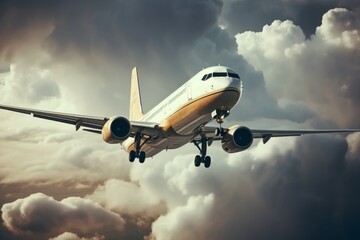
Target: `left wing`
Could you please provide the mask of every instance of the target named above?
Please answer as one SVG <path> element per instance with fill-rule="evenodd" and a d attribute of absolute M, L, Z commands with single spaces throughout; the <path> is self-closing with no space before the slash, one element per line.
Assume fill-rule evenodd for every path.
<path fill-rule="evenodd" d="M 253 138 L 262 138 L 264 144 L 268 142 L 272 137 L 284 137 L 297 136 L 313 134 L 337 133 L 347 133 L 360 132 L 360 129 L 334 129 L 312 130 L 279 130 L 259 129 L 250 129 L 251 132 L 253 136 Z M 217 136 L 216 132 L 218 128 L 214 127 L 210 127 L 206 126 L 201 129 L 199 135 L 193 140 L 197 140 L 201 139 L 201 136 L 205 136 L 209 139 L 215 140 L 221 140 L 224 138 L 221 136 Z M 229 129 L 224 129 L 225 133 L 229 131 Z"/>
<path fill-rule="evenodd" d="M 360 130 L 360 129 L 334 129 L 314 130 L 266 130 L 254 129 L 250 129 L 252 133 L 254 138 L 262 138 L 264 144 L 268 141 L 269 141 L 271 137 L 279 137 L 298 136 L 311 134 L 315 134 L 336 133 L 346 133 L 359 132 Z"/>
<path fill-rule="evenodd" d="M 110 118 L 108 117 L 97 117 L 63 113 L 47 111 L 16 107 L 5 105 L 0 105 L 0 109 L 12 111 L 25 114 L 29 114 L 35 117 L 53 121 L 74 125 L 75 125 L 76 132 L 81 127 L 87 127 L 82 130 L 86 131 L 100 134 L 102 133 L 102 129 L 105 124 Z M 161 134 L 161 130 L 158 124 L 156 123 L 137 121 L 130 121 L 132 127 L 131 131 L 132 135 L 137 132 L 140 132 L 151 137 Z"/>

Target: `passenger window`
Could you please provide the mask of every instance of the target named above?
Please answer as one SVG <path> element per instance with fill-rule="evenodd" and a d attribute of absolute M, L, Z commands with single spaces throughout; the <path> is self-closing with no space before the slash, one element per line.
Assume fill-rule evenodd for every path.
<path fill-rule="evenodd" d="M 206 73 L 202 78 L 201 80 L 205 81 L 204 80 L 206 79 L 207 75 Z"/>
<path fill-rule="evenodd" d="M 212 73 L 211 73 L 207 75 L 206 80 L 207 80 L 212 77 Z"/>

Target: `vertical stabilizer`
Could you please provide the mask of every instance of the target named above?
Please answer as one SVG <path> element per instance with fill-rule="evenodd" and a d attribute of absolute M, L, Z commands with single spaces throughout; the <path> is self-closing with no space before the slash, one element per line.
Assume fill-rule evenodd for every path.
<path fill-rule="evenodd" d="M 138 80 L 137 67 L 133 68 L 131 78 L 131 85 L 130 100 L 129 119 L 132 120 L 138 120 L 142 118 L 144 114 L 143 113 L 141 99 L 139 84 Z"/>

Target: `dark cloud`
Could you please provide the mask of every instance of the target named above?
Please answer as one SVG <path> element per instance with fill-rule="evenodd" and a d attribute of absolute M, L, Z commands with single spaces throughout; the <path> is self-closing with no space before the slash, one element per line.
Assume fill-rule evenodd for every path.
<path fill-rule="evenodd" d="M 121 56 L 133 64 L 146 63 L 155 57 L 164 56 L 168 57 L 178 55 L 184 45 L 189 45 L 215 24 L 221 12 L 222 4 L 221 0 L 175 1 L 152 0 L 144 2 L 138 1 L 127 2 L 123 1 L 107 1 L 101 3 L 97 1 L 76 2 L 70 1 L 55 2 L 43 1 L 37 1 L 25 4 L 21 1 L 2 1 L 1 21 L 4 26 L 0 35 L 4 47 L 19 37 L 23 39 L 27 37 L 28 32 L 36 32 L 48 25 L 53 27 L 45 38 L 45 43 L 49 49 L 58 58 L 62 56 L 72 57 L 74 52 L 80 52 L 88 57 L 88 61 L 97 56 L 95 49 L 105 51 L 107 54 Z"/>
<path fill-rule="evenodd" d="M 312 39 L 305 40 L 321 22 L 322 14 L 336 1 L 283 1 L 277 2 L 241 1 L 223 2 L 214 0 L 192 1 L 100 1 L 60 1 L 0 1 L 0 60 L 7 66 L 12 64 L 6 98 L 12 102 L 20 99 L 53 107 L 51 97 L 65 104 L 72 101 L 75 110 L 87 111 L 81 113 L 95 115 L 124 113 L 128 106 L 128 83 L 131 66 L 138 65 L 147 110 L 203 67 L 220 64 L 231 67 L 241 75 L 245 86 L 243 99 L 231 116 L 236 122 L 267 118 L 288 120 L 299 123 L 309 121 L 317 127 L 345 125 L 358 121 L 357 55 L 356 34 L 340 35 L 346 31 L 358 29 L 356 11 L 331 11 L 326 16 L 327 22 Z M 107 239 L 136 239 L 153 236 L 159 239 L 282 239 L 359 238 L 359 178 L 360 174 L 359 137 L 312 137 L 281 140 L 273 139 L 266 145 L 260 144 L 240 154 L 225 155 L 219 146 L 211 146 L 213 161 L 211 169 L 198 169 L 193 166 L 194 148 L 186 147 L 174 157 L 174 152 L 162 154 L 142 165 L 130 165 L 116 147 L 92 144 L 96 139 L 79 138 L 78 142 L 56 132 L 46 138 L 40 132 L 28 127 L 6 136 L 1 145 L 0 157 L 5 167 L 0 170 L 3 182 L 28 182 L 49 187 L 51 183 L 69 182 L 73 189 L 86 187 L 83 193 L 42 191 L 48 195 L 30 193 L 41 191 L 32 185 L 22 185 L 19 189 L 24 192 L 0 197 L 6 229 L 0 229 L 0 238 L 11 239 L 21 238 L 38 239 L 56 238 L 95 239 L 103 236 Z M 270 28 L 289 35 L 266 35 L 262 37 L 276 44 L 270 46 L 258 41 L 248 41 L 245 45 L 256 52 L 241 53 L 233 35 L 239 31 L 260 29 L 274 19 L 293 19 L 301 28 L 290 22 L 275 22 Z M 220 15 L 230 28 L 222 29 L 217 25 Z M 340 4 L 355 8 L 358 1 L 347 1 Z M 260 66 L 248 56 L 259 55 Z M 344 86 L 340 92 L 347 105 L 339 101 L 339 86 Z M 0 190 L 11 194 L 11 189 L 0 186 Z M 276 78 L 268 78 L 269 70 L 275 72 Z M 305 52 L 300 46 L 312 45 Z M 266 51 L 272 59 L 262 58 Z M 27 215 L 20 214 L 22 209 L 28 211 Z M 327 46 L 326 39 L 334 42 Z M 289 45 L 295 48 L 286 51 Z M 25 139 L 20 145 L 19 138 Z"/>
<path fill-rule="evenodd" d="M 160 93 L 154 96 L 146 92 L 143 97 L 145 101 L 145 109 L 150 109 L 170 92 L 204 67 L 221 64 L 231 67 L 241 75 L 245 86 L 245 93 L 240 106 L 232 115 L 235 119 L 250 120 L 260 116 L 265 118 L 288 119 L 298 122 L 303 122 L 314 115 L 309 110 L 303 106 L 280 107 L 276 99 L 268 93 L 262 73 L 253 69 L 244 58 L 236 53 L 236 41 L 226 30 L 221 29 L 216 25 L 222 9 L 222 2 L 217 0 L 199 1 L 183 1 L 179 3 L 175 1 L 157 1 L 140 2 L 134 0 L 131 4 L 120 1 L 107 1 L 106 3 L 88 2 L 85 6 L 80 2 L 45 3 L 39 2 L 31 6 L 13 3 L 7 4 L 21 12 L 25 7 L 31 9 L 23 19 L 19 13 L 15 21 L 27 20 L 35 12 L 43 17 L 53 29 L 42 40 L 44 48 L 58 61 L 71 59 L 75 58 L 82 62 L 86 57 L 86 64 L 76 68 L 80 72 L 70 77 L 83 76 L 86 71 L 93 79 L 86 78 L 86 84 L 97 81 L 101 79 L 110 86 L 116 86 L 118 75 L 129 74 L 132 66 L 139 65 L 142 89 L 149 89 L 155 84 L 161 86 Z M 51 97 L 61 97 L 60 86 L 54 85 L 51 79 L 46 81 L 38 77 L 39 73 L 33 70 L 33 83 L 26 83 L 29 87 L 28 93 L 23 95 L 28 100 L 35 102 Z M 97 101 L 94 94 L 103 99 L 109 99 L 109 105 L 119 99 L 109 98 L 109 89 L 103 89 L 94 93 L 89 92 L 87 100 L 73 100 L 82 103 L 90 101 Z M 67 87 L 77 91 L 83 88 L 84 83 L 79 81 L 62 80 L 62 84 L 68 82 Z M 18 78 L 23 76 L 22 72 L 26 72 L 30 70 L 19 67 L 13 74 Z M 15 24 L 32 29 L 38 26 L 30 20 L 28 24 Z M 21 88 L 22 84 L 13 89 L 18 93 Z M 127 81 L 122 81 L 125 88 L 129 86 Z M 57 75 L 64 75 L 62 71 Z M 247 111 L 246 115 L 240 113 Z M 75 86 L 77 81 L 79 86 Z"/>
<path fill-rule="evenodd" d="M 230 31 L 235 34 L 239 32 L 249 31 L 260 31 L 264 25 L 269 24 L 275 20 L 291 20 L 302 28 L 306 36 L 308 37 L 315 32 L 316 27 L 320 25 L 322 15 L 332 8 L 340 7 L 344 7 L 355 11 L 359 11 L 360 5 L 358 1 L 337 0 L 318 0 L 314 1 L 308 0 L 288 1 L 284 0 L 277 0 L 267 1 L 255 0 L 243 1 L 229 0 L 224 2 L 224 11 L 222 16 Z"/>
<path fill-rule="evenodd" d="M 360 199 L 360 194 L 356 190 L 360 183 L 360 170 L 359 157 L 350 160 L 346 156 L 349 143 L 342 137 L 321 137 L 316 136 L 301 138 L 294 142 L 294 148 L 289 149 L 288 142 L 280 140 L 275 146 L 269 147 L 269 153 L 258 147 L 253 153 L 234 156 L 231 161 L 219 158 L 213 167 L 219 169 L 203 172 L 197 171 L 195 175 L 190 169 L 179 168 L 180 173 L 165 179 L 169 185 L 173 184 L 181 189 L 183 194 L 188 195 L 188 201 L 158 219 L 153 225 L 153 233 L 161 239 L 178 239 L 198 237 L 202 239 L 231 239 L 235 238 L 256 239 L 349 239 L 355 239 L 360 236 L 359 223 L 355 220 L 359 215 L 360 208 L 357 203 Z M 220 170 L 227 173 L 227 176 L 217 174 Z M 280 151 L 273 150 L 277 148 L 283 149 Z"/>

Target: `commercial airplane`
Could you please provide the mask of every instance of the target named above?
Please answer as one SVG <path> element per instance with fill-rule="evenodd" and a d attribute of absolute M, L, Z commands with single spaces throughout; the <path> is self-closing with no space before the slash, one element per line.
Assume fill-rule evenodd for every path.
<path fill-rule="evenodd" d="M 264 145 L 273 137 L 279 137 L 298 136 L 306 134 L 353 132 L 359 132 L 360 129 L 301 130 L 268 130 L 250 129 L 244 126 L 237 125 L 227 128 L 222 127 L 223 120 L 230 114 L 230 110 L 235 106 L 240 99 L 243 91 L 243 85 L 238 74 L 226 66 L 214 66 L 202 70 L 166 98 L 146 114 L 143 114 L 137 69 L 132 69 L 131 82 L 130 111 L 129 118 L 121 116 L 105 117 L 95 117 L 54 112 L 0 105 L 0 109 L 8 110 L 26 114 L 30 114 L 34 117 L 75 125 L 76 132 L 82 127 L 84 131 L 101 134 L 104 141 L 110 144 L 121 144 L 123 149 L 129 153 L 129 161 L 133 162 L 137 157 L 140 163 L 144 162 L 146 157 L 152 157 L 163 150 L 178 148 L 190 142 L 198 148 L 200 154 L 195 156 L 194 165 L 198 168 L 202 162 L 207 169 L 211 164 L 211 157 L 207 155 L 207 148 L 215 141 L 220 141 L 225 152 L 232 153 L 243 151 L 251 146 L 254 138 L 262 138 Z M 218 127 L 205 126 L 214 119 L 217 123 Z"/>

